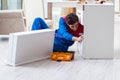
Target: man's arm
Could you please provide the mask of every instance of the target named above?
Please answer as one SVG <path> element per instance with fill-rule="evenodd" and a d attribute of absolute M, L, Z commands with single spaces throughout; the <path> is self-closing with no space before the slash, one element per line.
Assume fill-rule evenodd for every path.
<path fill-rule="evenodd" d="M 72 39 L 72 41 L 76 41 L 80 42 L 81 41 L 84 39 L 83 35 L 78 37 L 73 36 Z"/>

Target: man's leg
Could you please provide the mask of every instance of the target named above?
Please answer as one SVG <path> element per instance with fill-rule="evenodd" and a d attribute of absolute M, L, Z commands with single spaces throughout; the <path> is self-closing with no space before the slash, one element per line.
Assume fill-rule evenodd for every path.
<path fill-rule="evenodd" d="M 50 28 L 48 26 L 42 18 L 38 17 L 37 19 L 36 17 L 32 25 L 32 30 L 37 30 Z"/>

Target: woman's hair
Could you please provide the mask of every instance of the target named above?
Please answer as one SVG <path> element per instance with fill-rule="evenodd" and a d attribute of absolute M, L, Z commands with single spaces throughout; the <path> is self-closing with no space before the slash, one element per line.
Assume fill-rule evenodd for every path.
<path fill-rule="evenodd" d="M 67 15 L 66 18 L 66 23 L 70 25 L 72 25 L 77 22 L 79 21 L 78 17 L 75 13 L 71 13 Z"/>

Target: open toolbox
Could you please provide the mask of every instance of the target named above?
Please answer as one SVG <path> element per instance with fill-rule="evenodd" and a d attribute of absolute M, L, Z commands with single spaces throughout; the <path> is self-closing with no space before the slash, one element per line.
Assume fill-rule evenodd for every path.
<path fill-rule="evenodd" d="M 74 53 L 76 52 L 72 51 L 68 51 L 66 52 L 55 52 L 51 53 L 50 58 L 51 60 L 58 61 L 70 61 L 74 59 Z"/>

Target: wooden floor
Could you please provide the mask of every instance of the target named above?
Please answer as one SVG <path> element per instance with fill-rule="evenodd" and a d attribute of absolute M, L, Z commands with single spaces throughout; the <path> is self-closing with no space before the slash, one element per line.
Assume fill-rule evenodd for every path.
<path fill-rule="evenodd" d="M 11 67 L 11 66 L 5 64 L 4 62 L 6 55 L 8 51 L 8 41 L 6 40 L 0 40 L 0 80 L 120 80 L 120 21 L 116 20 L 115 23 L 115 54 L 114 59 L 104 59 L 100 60 L 94 59 L 83 59 L 80 55 L 82 54 L 78 54 L 75 46 L 73 46 L 69 49 L 75 49 L 76 51 L 75 58 L 73 61 L 69 62 L 58 62 L 52 61 L 48 59 L 41 61 L 39 61 L 23 65 L 15 67 Z"/>

